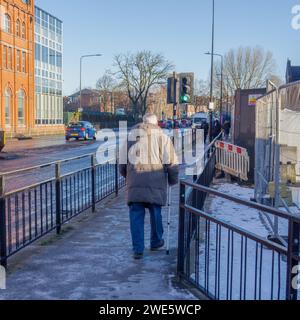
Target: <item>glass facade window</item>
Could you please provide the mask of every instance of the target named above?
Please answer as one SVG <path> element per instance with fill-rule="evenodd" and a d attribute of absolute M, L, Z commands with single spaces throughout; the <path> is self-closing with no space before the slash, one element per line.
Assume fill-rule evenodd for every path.
<path fill-rule="evenodd" d="M 18 92 L 17 96 L 18 112 L 18 124 L 20 125 L 24 125 L 25 123 L 25 94 L 23 90 L 22 89 Z"/>
<path fill-rule="evenodd" d="M 63 100 L 62 91 L 63 53 L 63 25 L 61 21 L 36 6 L 35 11 L 35 94 L 36 108 L 35 112 L 37 125 L 48 125 L 63 124 Z"/>
<path fill-rule="evenodd" d="M 11 104 L 12 94 L 10 89 L 8 87 L 5 92 L 5 124 L 6 126 L 10 126 L 11 122 Z"/>

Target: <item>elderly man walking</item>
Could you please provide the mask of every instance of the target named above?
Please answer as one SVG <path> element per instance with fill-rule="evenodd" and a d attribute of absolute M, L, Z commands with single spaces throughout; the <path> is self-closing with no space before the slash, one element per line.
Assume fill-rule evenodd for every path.
<path fill-rule="evenodd" d="M 164 232 L 162 218 L 162 207 L 167 204 L 168 189 L 168 185 L 172 186 L 178 183 L 179 168 L 177 159 L 173 145 L 170 138 L 166 135 L 158 125 L 158 118 L 153 114 L 146 114 L 143 119 L 143 123 L 135 126 L 129 135 L 127 148 L 123 149 L 127 157 L 127 164 L 120 164 L 120 174 L 127 179 L 127 202 L 129 206 L 131 231 L 134 255 L 134 259 L 142 259 L 145 250 L 144 237 L 144 224 L 146 209 L 149 210 L 151 222 L 151 240 L 150 249 L 154 251 L 158 250 L 164 246 L 164 241 L 163 236 Z"/>

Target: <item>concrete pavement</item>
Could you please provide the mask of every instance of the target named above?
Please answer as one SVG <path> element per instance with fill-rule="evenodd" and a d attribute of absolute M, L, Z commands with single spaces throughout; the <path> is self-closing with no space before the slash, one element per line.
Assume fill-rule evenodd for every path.
<path fill-rule="evenodd" d="M 65 139 L 64 135 L 55 135 L 53 136 L 47 136 L 35 137 L 29 140 L 7 139 L 6 145 L 3 151 L 9 153 L 14 153 L 30 149 L 44 148 L 47 147 L 62 145 L 66 145 L 67 143 Z"/>
<path fill-rule="evenodd" d="M 123 299 L 160 300 L 168 299 L 175 300 L 194 299 L 194 296 L 178 285 L 175 281 L 177 245 L 178 199 L 178 188 L 174 188 L 172 196 L 171 255 L 167 256 L 164 250 L 159 252 L 151 252 L 146 250 L 144 260 L 136 261 L 132 259 L 131 242 L 129 230 L 129 222 L 128 209 L 125 203 L 125 194 L 124 189 L 118 198 L 113 198 L 99 204 L 96 213 L 87 213 L 81 216 L 75 221 L 64 227 L 65 232 L 58 238 L 54 235 L 49 236 L 41 242 L 25 250 L 9 260 L 9 270 L 7 280 L 7 290 L 0 291 L 0 299 L 19 299 L 23 300 L 32 299 L 55 299 L 66 300 L 70 299 L 117 300 Z M 150 242 L 149 214 L 146 219 L 146 238 L 148 246 Z M 166 228 L 167 210 L 164 209 L 164 224 Z"/>

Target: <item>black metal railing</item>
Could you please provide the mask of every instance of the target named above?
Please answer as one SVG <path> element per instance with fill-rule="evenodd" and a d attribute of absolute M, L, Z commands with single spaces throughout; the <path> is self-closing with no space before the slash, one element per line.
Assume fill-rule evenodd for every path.
<path fill-rule="evenodd" d="M 115 159 L 99 164 L 96 161 L 95 153 L 49 163 L 24 169 L 20 169 L 0 175 L 0 264 L 6 267 L 8 258 L 47 234 L 55 230 L 59 235 L 62 225 L 90 208 L 94 212 L 96 204 L 113 194 L 118 195 L 120 189 L 126 186 L 126 180 L 118 174 L 118 163 Z M 178 145 L 181 149 L 184 144 L 185 134 L 176 131 Z M 196 135 L 195 130 L 190 137 L 190 143 L 195 143 Z M 14 184 L 12 188 L 7 180 L 13 180 L 18 186 L 17 190 Z M 72 163 L 70 167 L 75 169 L 70 173 L 65 167 Z M 84 160 L 84 168 L 76 162 Z M 35 182 L 28 186 L 28 178 Z M 40 176 L 40 170 L 47 170 Z M 53 168 L 54 174 L 49 174 Z M 101 150 L 106 152 L 109 150 Z M 8 191 L 5 189 L 13 189 Z"/>
<path fill-rule="evenodd" d="M 7 259 L 22 249 L 49 233 L 55 230 L 59 235 L 62 225 L 81 213 L 89 209 L 95 210 L 96 204 L 112 194 L 118 195 L 119 189 L 125 186 L 125 179 L 118 174 L 118 161 L 109 162 L 101 164 L 96 163 L 95 154 L 86 155 L 40 166 L 38 166 L 7 173 L 0 176 L 0 253 L 1 265 L 7 267 Z M 22 187 L 17 190 L 9 191 L 5 191 L 5 184 L 6 178 L 15 174 L 24 174 L 37 171 L 42 168 L 50 168 L 54 168 L 54 177 L 48 179 L 28 186 Z M 61 173 L 63 164 L 82 159 L 88 159 L 89 163 L 86 167 L 64 174 Z"/>
<path fill-rule="evenodd" d="M 185 181 L 180 182 L 180 202 L 178 260 L 178 276 L 187 281 L 203 294 L 212 299 L 227 300 L 295 300 L 300 299 L 299 288 L 299 265 L 300 257 L 299 250 L 300 218 L 294 215 L 262 205 L 225 194 L 203 185 Z M 216 216 L 206 212 L 203 200 L 208 194 L 252 209 L 280 218 L 288 224 L 288 248 L 270 241 L 266 238 L 220 219 Z M 202 183 L 206 175 L 210 173 L 209 167 L 203 174 Z M 188 199 L 192 189 L 193 197 Z"/>

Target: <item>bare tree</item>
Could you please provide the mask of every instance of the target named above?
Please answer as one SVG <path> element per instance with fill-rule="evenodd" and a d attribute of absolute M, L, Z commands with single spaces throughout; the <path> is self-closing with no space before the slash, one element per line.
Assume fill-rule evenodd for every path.
<path fill-rule="evenodd" d="M 113 75 L 113 74 L 110 70 L 106 70 L 104 74 L 97 82 L 96 87 L 100 90 L 105 90 L 107 91 L 113 89 L 116 85 L 116 80 Z"/>
<path fill-rule="evenodd" d="M 195 113 L 199 112 L 201 111 L 203 107 L 207 107 L 210 101 L 209 90 L 209 86 L 208 82 L 203 80 L 200 80 L 195 82 L 194 102 L 193 104 L 195 109 Z"/>
<path fill-rule="evenodd" d="M 133 107 L 133 111 L 136 116 L 143 115 L 147 112 L 147 100 L 151 89 L 157 85 L 163 84 L 169 73 L 172 70 L 173 66 L 170 62 L 166 60 L 164 56 L 160 54 L 155 54 L 150 51 L 140 51 L 135 54 L 117 55 L 115 58 L 115 65 L 118 70 L 118 74 L 123 86 L 125 87 Z"/>
<path fill-rule="evenodd" d="M 248 89 L 265 87 L 267 79 L 274 78 L 275 76 L 276 64 L 273 55 L 270 51 L 265 52 L 262 48 L 258 47 L 250 48 L 252 47 L 241 47 L 237 49 L 232 49 L 224 56 L 224 67 L 223 71 L 224 77 L 224 92 L 225 94 L 233 95 L 236 89 Z M 221 67 L 219 63 L 215 67 L 215 95 L 219 96 L 219 94 L 221 83 L 220 77 L 221 71 Z"/>
<path fill-rule="evenodd" d="M 113 91 L 114 91 L 117 86 L 117 82 L 112 73 L 110 70 L 106 70 L 103 76 L 97 81 L 96 88 L 100 91 L 101 97 L 101 101 L 103 105 L 104 108 L 104 112 L 108 112 L 108 106 L 112 104 Z"/>

